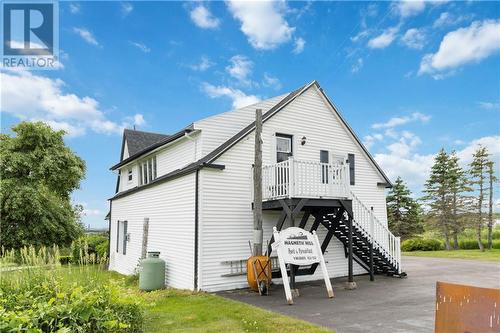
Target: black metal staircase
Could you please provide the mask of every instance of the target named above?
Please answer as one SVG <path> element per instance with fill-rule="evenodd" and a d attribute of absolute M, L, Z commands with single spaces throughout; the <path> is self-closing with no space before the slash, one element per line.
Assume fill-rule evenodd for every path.
<path fill-rule="evenodd" d="M 299 201 L 287 200 L 280 200 L 279 204 L 273 205 L 269 204 L 269 208 L 276 209 L 281 205 L 283 208 L 282 213 L 276 224 L 277 229 L 281 230 L 287 218 L 292 224 L 299 211 L 304 211 L 299 227 L 305 228 L 310 216 L 315 217 L 309 231 L 317 230 L 320 225 L 328 229 L 321 246 L 323 253 L 327 250 L 328 244 L 334 236 L 343 244 L 346 258 L 352 258 L 349 262 L 349 277 L 352 281 L 352 261 L 356 262 L 370 273 L 372 281 L 375 274 L 385 274 L 391 276 L 406 276 L 401 270 L 399 253 L 399 238 L 394 236 L 389 230 L 374 217 L 373 212 L 367 209 L 353 193 L 352 200 L 326 200 L 323 207 L 317 200 L 303 199 Z M 318 265 L 314 264 L 309 266 L 295 266 L 290 269 L 291 277 L 302 275 L 310 275 L 314 273 Z M 281 277 L 280 271 L 274 271 L 272 277 Z M 267 253 L 269 256 L 272 250 L 270 245 Z M 350 234 L 350 225 L 352 230 Z"/>

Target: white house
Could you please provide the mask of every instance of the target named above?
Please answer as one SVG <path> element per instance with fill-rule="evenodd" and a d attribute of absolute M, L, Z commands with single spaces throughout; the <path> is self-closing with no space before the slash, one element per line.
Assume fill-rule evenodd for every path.
<path fill-rule="evenodd" d="M 364 274 L 372 268 L 372 273 L 401 274 L 399 238 L 393 236 L 387 228 L 385 189 L 392 184 L 315 80 L 295 91 L 242 108 L 197 121 L 171 136 L 128 130 L 124 133 L 120 162 L 110 169 L 118 173 L 116 193 L 110 200 L 110 269 L 126 274 L 134 273 L 143 252 L 143 241 L 147 242 L 147 251 L 159 251 L 166 262 L 166 284 L 171 287 L 210 291 L 224 290 L 247 287 L 245 262 L 250 254 L 248 241 L 253 238 L 253 199 L 252 168 L 254 156 L 255 109 L 263 110 L 263 215 L 264 243 L 270 242 L 273 227 L 283 228 L 294 225 L 317 231 L 323 246 L 330 277 L 347 276 L 350 254 L 353 274 Z M 300 267 L 295 273 L 298 280 L 321 279 L 313 267 Z M 352 242 L 349 242 L 349 220 L 353 223 Z M 147 239 L 142 235 L 147 226 Z M 373 255 L 370 266 L 370 248 Z"/>

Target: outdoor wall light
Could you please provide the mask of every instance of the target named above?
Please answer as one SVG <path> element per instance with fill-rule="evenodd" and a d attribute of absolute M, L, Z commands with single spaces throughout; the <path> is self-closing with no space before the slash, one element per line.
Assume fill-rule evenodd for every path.
<path fill-rule="evenodd" d="M 301 140 L 301 145 L 305 145 L 306 141 L 306 137 L 304 135 Z"/>

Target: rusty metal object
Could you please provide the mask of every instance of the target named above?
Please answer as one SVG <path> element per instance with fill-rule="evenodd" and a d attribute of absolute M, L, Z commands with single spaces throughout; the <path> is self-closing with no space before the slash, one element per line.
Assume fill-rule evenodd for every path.
<path fill-rule="evenodd" d="M 500 289 L 483 288 L 470 286 L 440 282 L 438 281 L 436 287 L 436 304 L 435 333 L 500 333 Z"/>

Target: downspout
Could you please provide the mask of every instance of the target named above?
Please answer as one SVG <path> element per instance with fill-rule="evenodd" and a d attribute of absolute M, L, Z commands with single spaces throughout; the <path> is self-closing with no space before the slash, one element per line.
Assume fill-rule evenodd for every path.
<path fill-rule="evenodd" d="M 108 256 L 107 269 L 109 270 L 110 261 L 111 245 L 111 230 L 112 212 L 112 200 L 109 200 L 109 205 L 110 209 L 109 211 L 108 230 Z"/>
<path fill-rule="evenodd" d="M 194 290 L 198 292 L 198 249 L 199 217 L 199 211 L 198 213 L 199 207 L 199 169 L 197 169 L 195 176 L 195 205 L 194 238 Z"/>

